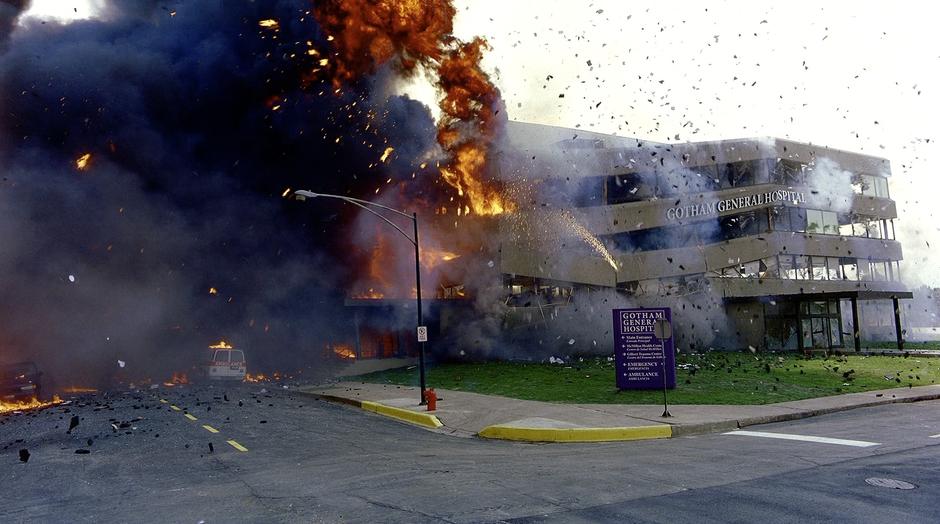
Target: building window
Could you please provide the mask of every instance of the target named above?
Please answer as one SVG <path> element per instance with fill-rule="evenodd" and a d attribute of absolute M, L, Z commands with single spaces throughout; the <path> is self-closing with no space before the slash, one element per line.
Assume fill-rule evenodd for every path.
<path fill-rule="evenodd" d="M 858 194 L 883 198 L 889 198 L 888 186 L 886 178 L 878 176 L 863 174 L 853 176 L 853 191 Z"/>
<path fill-rule="evenodd" d="M 795 264 L 793 255 L 781 255 L 778 257 L 779 263 L 779 269 L 780 277 L 784 279 L 796 279 L 797 277 Z"/>
<path fill-rule="evenodd" d="M 859 280 L 858 275 L 858 266 L 855 258 L 844 257 L 839 259 L 844 280 L 850 280 L 855 281 Z"/>
<path fill-rule="evenodd" d="M 765 169 L 762 161 L 740 161 L 718 165 L 718 171 L 721 188 L 727 188 L 751 186 L 757 184 L 766 182 Z"/>
<path fill-rule="evenodd" d="M 839 235 L 839 225 L 837 213 L 830 211 L 822 211 L 823 223 L 823 234 L 832 235 Z"/>
<path fill-rule="evenodd" d="M 826 234 L 835 235 L 839 233 L 838 219 L 836 212 L 810 209 L 805 210 L 806 218 L 806 223 L 805 230 L 807 233 Z"/>
<path fill-rule="evenodd" d="M 656 183 L 655 173 L 633 173 L 608 177 L 606 187 L 608 204 L 616 204 L 649 200 L 654 196 Z"/>
<path fill-rule="evenodd" d="M 795 262 L 796 274 L 796 278 L 799 280 L 809 280 L 810 272 L 809 257 L 804 255 L 795 255 L 794 258 Z"/>
<path fill-rule="evenodd" d="M 780 278 L 780 274 L 778 268 L 777 257 L 769 257 L 759 261 L 759 278 Z"/>
<path fill-rule="evenodd" d="M 772 183 L 786 186 L 803 185 L 805 181 L 804 168 L 805 166 L 801 163 L 785 159 L 778 159 L 774 167 L 771 177 Z"/>
<path fill-rule="evenodd" d="M 791 231 L 789 216 L 789 208 L 781 206 L 769 207 L 769 213 L 771 230 L 776 231 Z"/>
<path fill-rule="evenodd" d="M 842 274 L 840 262 L 840 258 L 827 257 L 828 275 L 828 280 L 842 280 Z"/>
<path fill-rule="evenodd" d="M 811 279 L 816 280 L 825 280 L 828 278 L 828 274 L 826 264 L 826 257 L 812 256 L 814 257 L 810 257 L 811 271 Z"/>
<path fill-rule="evenodd" d="M 804 209 L 792 207 L 788 208 L 790 213 L 790 225 L 791 227 L 790 231 L 797 232 L 805 232 L 807 229 L 807 211 Z"/>

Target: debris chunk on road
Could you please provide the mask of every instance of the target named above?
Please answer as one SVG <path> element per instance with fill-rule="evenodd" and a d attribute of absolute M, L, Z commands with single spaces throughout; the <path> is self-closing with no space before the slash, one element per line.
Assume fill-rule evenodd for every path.
<path fill-rule="evenodd" d="M 30 457 L 30 452 L 26 449 L 20 449 L 19 452 L 19 458 L 21 462 L 26 463 L 27 463 Z"/>

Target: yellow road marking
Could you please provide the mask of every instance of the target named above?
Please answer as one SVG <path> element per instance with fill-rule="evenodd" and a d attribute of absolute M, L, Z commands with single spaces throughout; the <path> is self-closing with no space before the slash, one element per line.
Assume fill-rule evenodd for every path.
<path fill-rule="evenodd" d="M 239 451 L 244 452 L 248 451 L 249 450 L 234 440 L 226 440 L 228 441 L 226 442 Z"/>
<path fill-rule="evenodd" d="M 174 405 L 170 405 L 170 408 L 175 411 L 180 411 L 182 410 L 178 407 Z"/>
<path fill-rule="evenodd" d="M 163 399 L 159 399 L 160 402 L 164 404 L 167 404 L 168 402 L 167 400 Z"/>
<path fill-rule="evenodd" d="M 192 421 L 194 421 L 198 420 L 196 417 L 190 414 L 187 413 L 183 415 L 188 419 Z"/>
<path fill-rule="evenodd" d="M 211 433 L 219 433 L 219 431 L 211 426 L 207 425 L 203 425 L 202 427 Z"/>

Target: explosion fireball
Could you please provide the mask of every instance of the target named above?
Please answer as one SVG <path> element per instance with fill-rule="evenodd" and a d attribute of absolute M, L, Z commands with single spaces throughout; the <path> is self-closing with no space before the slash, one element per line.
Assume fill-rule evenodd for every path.
<path fill-rule="evenodd" d="M 496 117 L 502 104 L 499 92 L 480 65 L 486 43 L 481 37 L 469 42 L 462 42 L 452 35 L 455 9 L 449 0 L 331 0 L 318 3 L 315 12 L 318 21 L 332 39 L 334 59 L 330 62 L 333 85 L 338 91 L 342 85 L 374 72 L 382 65 L 390 63 L 405 75 L 412 74 L 419 65 L 437 76 L 436 86 L 441 94 L 437 141 L 448 158 L 440 167 L 442 180 L 455 191 L 476 215 L 495 215 L 514 210 L 515 206 L 502 192 L 500 186 L 487 178 L 488 157 L 501 120 Z"/>

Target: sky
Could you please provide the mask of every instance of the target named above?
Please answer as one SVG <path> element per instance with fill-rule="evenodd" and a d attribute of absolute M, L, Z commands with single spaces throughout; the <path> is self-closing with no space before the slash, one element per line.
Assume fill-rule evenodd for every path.
<path fill-rule="evenodd" d="M 823 7 L 810 2 L 727 1 L 706 3 L 693 1 L 649 2 L 544 0 L 534 1 L 458 0 L 455 33 L 464 40 L 483 35 L 492 46 L 484 61 L 505 99 L 509 119 L 671 142 L 774 136 L 888 158 L 892 162 L 891 194 L 899 206 L 898 237 L 904 248 L 903 279 L 910 285 L 940 285 L 940 258 L 933 253 L 940 242 L 936 200 L 940 185 L 935 174 L 940 168 L 936 114 L 940 116 L 940 39 L 934 37 L 937 8 L 921 2 L 828 2 Z M 79 18 L 95 15 L 94 1 L 35 0 L 32 9 L 33 15 Z M 436 95 L 419 79 L 401 89 L 432 106 Z"/>
<path fill-rule="evenodd" d="M 456 33 L 463 38 L 482 33 L 492 46 L 485 62 L 503 93 L 510 119 L 671 142 L 726 139 L 757 136 L 780 137 L 888 158 L 892 164 L 891 193 L 899 207 L 898 236 L 905 250 L 904 280 L 909 284 L 940 285 L 940 258 L 935 254 L 940 242 L 936 194 L 940 193 L 940 149 L 937 145 L 940 109 L 940 38 L 935 37 L 938 8 L 912 2 L 826 2 L 824 7 L 808 2 L 727 1 L 723 2 L 675 1 L 671 2 L 542 0 L 535 2 L 468 0 L 459 3 Z"/>

